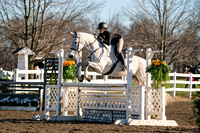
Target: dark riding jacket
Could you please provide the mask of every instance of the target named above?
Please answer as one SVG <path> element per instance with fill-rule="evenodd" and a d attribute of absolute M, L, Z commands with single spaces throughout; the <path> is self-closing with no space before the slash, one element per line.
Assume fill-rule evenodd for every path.
<path fill-rule="evenodd" d="M 111 43 L 111 33 L 108 31 L 104 31 L 103 33 L 99 33 L 98 37 L 96 37 L 100 40 L 99 41 L 107 45 L 110 45 Z"/>
<path fill-rule="evenodd" d="M 112 45 L 110 44 L 115 45 L 119 42 L 119 39 L 121 39 L 121 35 L 117 34 L 112 35 L 112 33 L 106 30 L 106 31 L 103 32 L 105 33 L 100 33 L 97 38 L 99 39 L 99 41 L 107 45 Z"/>

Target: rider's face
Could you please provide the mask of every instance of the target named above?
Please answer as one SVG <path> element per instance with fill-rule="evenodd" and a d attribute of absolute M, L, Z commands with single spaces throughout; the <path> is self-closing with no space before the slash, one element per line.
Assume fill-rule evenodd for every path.
<path fill-rule="evenodd" d="M 104 33 L 105 29 L 101 28 L 100 30 L 99 28 L 99 31 L 101 34 Z"/>

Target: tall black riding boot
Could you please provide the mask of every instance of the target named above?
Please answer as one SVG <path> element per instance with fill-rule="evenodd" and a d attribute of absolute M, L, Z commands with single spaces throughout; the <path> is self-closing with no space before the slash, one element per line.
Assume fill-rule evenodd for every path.
<path fill-rule="evenodd" d="M 124 57 L 121 52 L 120 54 L 119 52 L 118 57 L 118 58 L 122 63 L 122 71 L 125 71 L 126 69 L 125 62 L 124 61 Z"/>

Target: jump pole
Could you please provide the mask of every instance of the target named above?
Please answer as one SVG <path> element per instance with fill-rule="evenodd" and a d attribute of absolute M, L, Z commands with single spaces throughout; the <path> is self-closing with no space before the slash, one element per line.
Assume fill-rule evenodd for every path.
<path fill-rule="evenodd" d="M 157 50 L 153 51 L 152 50 L 151 48 L 147 48 L 146 51 L 146 67 L 148 67 L 151 63 L 151 61 L 155 53 L 159 53 L 164 51 L 161 50 Z M 148 87 L 151 87 L 151 78 L 150 73 L 147 72 L 146 75 L 146 89 L 148 89 Z"/>
<path fill-rule="evenodd" d="M 61 95 L 62 82 L 64 81 L 62 81 L 63 77 L 63 63 L 64 55 L 64 51 L 65 50 L 61 49 L 60 48 L 58 58 L 59 58 L 59 62 L 58 66 L 59 64 L 58 69 L 58 84 L 57 99 L 57 108 L 56 115 L 59 116 L 61 115 L 61 97 L 63 97 L 59 95 Z"/>
<path fill-rule="evenodd" d="M 134 51 L 132 47 L 130 47 L 128 48 L 127 57 L 127 81 L 126 85 L 127 93 L 127 108 L 126 113 L 127 123 L 128 121 L 131 117 L 132 116 L 129 116 L 131 106 L 130 108 L 130 101 L 131 99 L 129 94 L 130 94 L 129 90 L 132 88 L 132 67 L 130 67 L 134 65 L 133 64 L 132 58 L 135 53 L 136 52 L 140 52 L 144 50 L 142 49 L 134 49 Z M 140 114 L 140 119 L 143 120 L 144 120 L 144 92 L 143 94 L 144 89 L 142 89 L 141 92 L 141 101 L 142 99 L 141 103 Z"/>
<path fill-rule="evenodd" d="M 127 83 L 126 87 L 127 93 L 127 102 L 126 117 L 128 123 L 128 119 L 132 116 L 129 116 L 130 104 L 130 102 L 128 101 L 130 101 L 129 88 L 133 87 L 132 86 L 132 67 L 129 67 L 132 65 L 132 61 L 130 57 L 131 55 L 131 53 L 133 49 L 130 47 L 128 48 L 127 59 Z"/>
<path fill-rule="evenodd" d="M 153 57 L 155 53 L 159 53 L 164 51 L 161 50 L 157 50 L 153 51 L 152 50 L 151 48 L 147 48 L 146 51 L 146 67 L 148 67 L 151 63 Z M 161 92 L 162 97 L 161 98 L 162 104 L 161 102 L 162 109 L 162 113 L 161 117 L 163 117 L 160 119 L 165 120 L 166 120 L 165 113 L 165 96 L 164 98 L 165 93 L 165 89 L 166 88 L 162 87 Z M 147 90 L 150 86 L 151 88 L 151 77 L 150 73 L 146 72 L 146 88 Z M 151 119 L 147 117 L 149 116 L 145 116 L 148 118 L 145 119 Z"/>

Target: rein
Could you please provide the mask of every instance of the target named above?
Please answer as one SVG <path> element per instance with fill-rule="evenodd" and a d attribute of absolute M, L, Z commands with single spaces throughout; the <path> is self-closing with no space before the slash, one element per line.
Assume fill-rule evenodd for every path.
<path fill-rule="evenodd" d="M 82 59 L 82 55 L 81 57 L 80 54 L 79 54 L 82 49 L 81 50 L 77 50 L 79 49 L 79 46 L 81 42 L 80 41 L 80 37 L 77 36 L 72 38 L 78 38 L 78 44 L 77 48 L 70 47 L 72 48 L 69 49 L 76 51 L 80 58 Z"/>
<path fill-rule="evenodd" d="M 98 48 L 93 51 L 92 52 L 88 57 L 88 58 L 91 62 L 91 57 L 95 52 L 101 48 L 100 46 L 99 48 Z M 87 47 L 92 45 L 94 42 L 98 40 L 94 35 L 95 41 L 87 46 Z M 105 45 L 105 44 L 100 42 L 102 45 L 104 47 L 110 52 L 106 46 Z"/>

